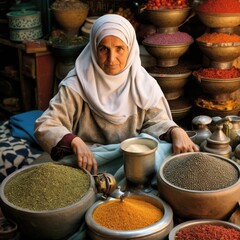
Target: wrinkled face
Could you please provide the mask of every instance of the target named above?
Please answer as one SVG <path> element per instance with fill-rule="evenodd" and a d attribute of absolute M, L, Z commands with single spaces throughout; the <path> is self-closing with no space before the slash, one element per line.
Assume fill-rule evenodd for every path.
<path fill-rule="evenodd" d="M 98 63 L 102 70 L 107 74 L 111 75 L 115 75 L 122 71 L 126 65 L 128 57 L 129 51 L 127 46 L 122 40 L 117 37 L 113 36 L 107 36 L 102 39 L 97 48 Z"/>

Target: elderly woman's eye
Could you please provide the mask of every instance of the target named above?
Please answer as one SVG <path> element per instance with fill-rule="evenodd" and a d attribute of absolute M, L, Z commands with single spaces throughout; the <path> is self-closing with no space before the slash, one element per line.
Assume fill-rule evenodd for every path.
<path fill-rule="evenodd" d="M 104 53 L 108 51 L 108 48 L 104 46 L 100 46 L 99 48 L 98 46 L 98 51 L 102 53 Z"/>

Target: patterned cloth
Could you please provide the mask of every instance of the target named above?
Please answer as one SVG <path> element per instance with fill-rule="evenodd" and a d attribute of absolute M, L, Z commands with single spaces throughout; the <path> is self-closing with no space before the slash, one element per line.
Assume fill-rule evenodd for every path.
<path fill-rule="evenodd" d="M 4 121 L 0 126 L 0 182 L 2 182 L 6 176 L 7 176 L 18 169 L 23 168 L 21 167 L 29 165 L 43 152 L 40 150 L 36 148 L 38 147 L 32 145 L 28 140 L 18 138 L 11 136 L 10 130 L 9 121 Z"/>

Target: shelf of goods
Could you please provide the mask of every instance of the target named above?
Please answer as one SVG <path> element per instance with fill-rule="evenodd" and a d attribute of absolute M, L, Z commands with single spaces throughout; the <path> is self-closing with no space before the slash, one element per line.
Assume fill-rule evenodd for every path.
<path fill-rule="evenodd" d="M 38 109 L 45 110 L 48 106 L 49 100 L 51 99 L 53 92 L 53 85 L 54 61 L 51 53 L 46 50 L 39 52 L 36 50 L 30 52 L 29 54 L 24 43 L 17 43 L 10 40 L 4 38 L 0 38 L 0 45 L 1 49 L 6 50 L 5 54 L 9 54 L 10 51 L 14 53 L 16 57 L 11 59 L 7 67 L 6 63 L 2 63 L 2 69 L 0 73 L 2 79 L 7 79 L 11 84 L 16 85 L 17 82 L 17 94 L 19 98 L 19 102 L 20 106 L 19 112 L 26 111 L 33 109 Z M 13 113 L 16 111 L 11 107 L 0 105 L 5 110 Z M 2 99 L 4 96 L 2 94 Z"/>
<path fill-rule="evenodd" d="M 196 99 L 197 111 L 200 111 L 211 116 L 217 116 L 238 115 L 240 111 L 239 106 L 240 100 L 236 97 L 236 93 L 240 88 L 240 71 L 234 64 L 235 60 L 239 58 L 240 54 L 240 36 L 235 33 L 235 29 L 240 23 L 240 3 L 236 0 L 232 0 L 227 2 L 222 0 L 216 1 L 212 1 L 206 0 L 195 7 L 195 11 L 200 20 L 206 27 L 206 32 L 195 40 L 204 56 L 202 69 L 195 71 L 193 75 L 203 90 L 203 94 Z"/>

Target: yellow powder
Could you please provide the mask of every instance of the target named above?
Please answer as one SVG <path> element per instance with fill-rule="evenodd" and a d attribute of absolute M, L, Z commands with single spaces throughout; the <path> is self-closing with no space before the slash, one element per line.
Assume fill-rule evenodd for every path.
<path fill-rule="evenodd" d="M 152 204 L 142 200 L 130 198 L 125 198 L 124 201 L 118 199 L 109 201 L 98 206 L 93 213 L 93 219 L 100 225 L 107 228 L 114 230 L 133 230 L 146 227 L 153 224 L 158 221 L 162 218 L 163 214 L 162 210 Z"/>

